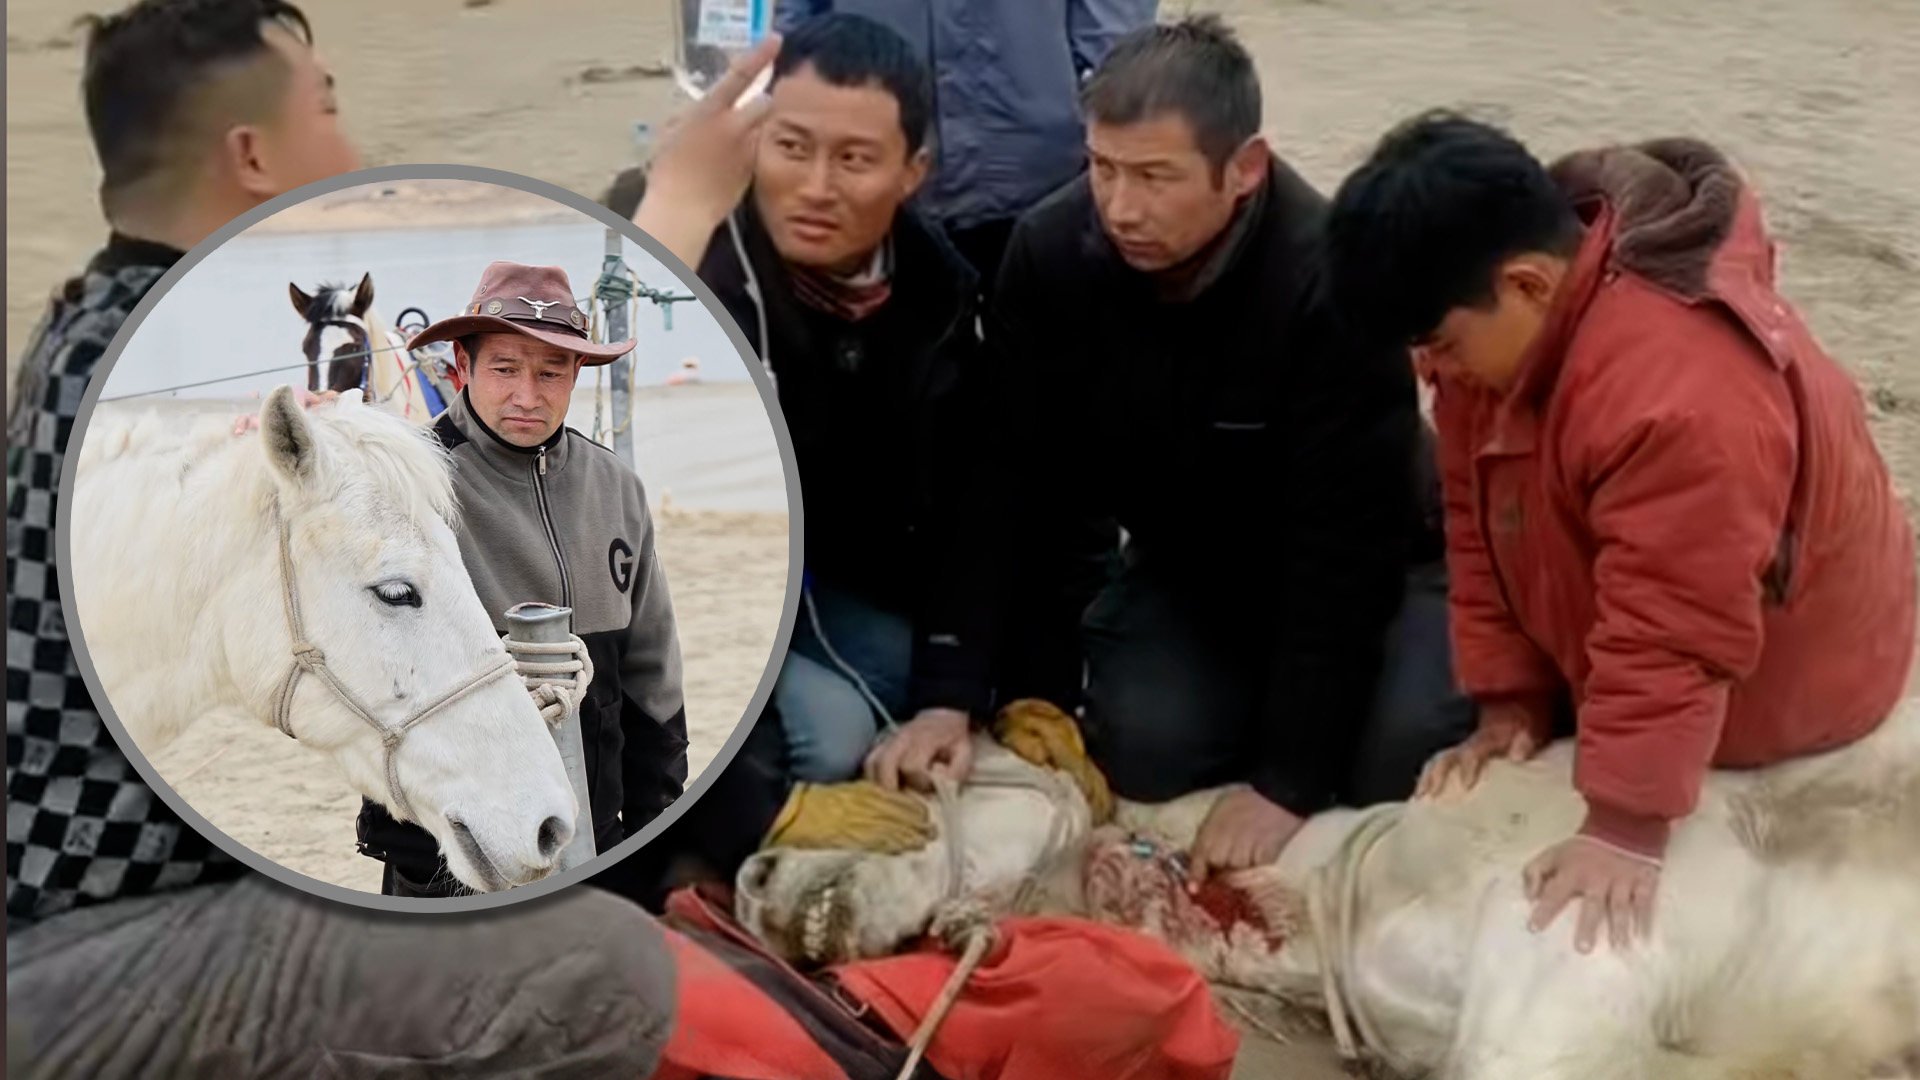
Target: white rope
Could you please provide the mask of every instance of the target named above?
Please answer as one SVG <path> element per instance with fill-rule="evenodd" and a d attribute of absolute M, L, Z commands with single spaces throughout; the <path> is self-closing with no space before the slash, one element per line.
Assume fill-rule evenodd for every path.
<path fill-rule="evenodd" d="M 804 588 L 802 598 L 815 636 L 833 665 L 853 683 L 856 689 L 875 712 L 882 722 L 884 734 L 890 734 L 898 730 L 897 722 L 860 673 L 835 650 L 824 629 L 811 589 Z"/>
<path fill-rule="evenodd" d="M 1391 1048 L 1372 1021 L 1352 983 L 1360 877 L 1366 860 L 1383 837 L 1398 823 L 1404 811 L 1403 804 L 1382 804 L 1363 812 L 1332 858 L 1315 871 L 1308 883 L 1308 914 L 1319 950 L 1323 996 L 1330 1028 L 1342 1059 L 1352 1062 L 1362 1061 L 1363 1052 L 1372 1054 L 1396 1072 L 1407 1074 L 1415 1067 Z"/>
<path fill-rule="evenodd" d="M 587 645 L 576 635 L 569 635 L 566 640 L 558 642 L 533 642 L 516 640 L 510 637 L 503 639 L 506 649 L 514 656 L 516 671 L 521 675 L 543 718 L 550 727 L 558 727 L 568 715 L 578 708 L 594 678 L 594 671 Z M 543 660 L 538 657 L 567 656 L 566 660 Z"/>

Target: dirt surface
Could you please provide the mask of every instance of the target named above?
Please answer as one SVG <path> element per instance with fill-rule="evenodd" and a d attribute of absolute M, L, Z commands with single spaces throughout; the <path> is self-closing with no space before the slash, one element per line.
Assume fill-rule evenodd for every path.
<path fill-rule="evenodd" d="M 1905 0 L 1350 0 L 1243 0 L 1192 7 L 1224 11 L 1255 53 L 1266 92 L 1266 128 L 1279 151 L 1322 187 L 1332 186 L 1389 124 L 1428 106 L 1455 106 L 1507 124 L 1545 156 L 1596 143 L 1677 134 L 1705 135 L 1736 156 L 1762 194 L 1782 248 L 1786 290 L 1830 349 L 1857 375 L 1910 508 L 1920 487 L 1920 183 L 1920 4 Z M 672 51 L 662 35 L 666 4 L 580 0 L 332 0 L 310 6 L 321 46 L 340 76 L 346 121 L 374 165 L 410 160 L 480 164 L 528 173 L 596 196 L 614 172 L 635 160 L 631 122 L 663 120 L 674 98 L 671 80 L 649 72 Z M 8 348 L 10 369 L 49 288 L 82 261 L 103 235 L 91 195 L 97 178 L 76 107 L 79 54 L 66 23 L 91 3 L 17 0 L 8 7 Z M 1238 1076 L 1306 1079 L 1336 1076 L 1322 1045 L 1305 1036 L 1290 1044 L 1250 1037 Z"/>

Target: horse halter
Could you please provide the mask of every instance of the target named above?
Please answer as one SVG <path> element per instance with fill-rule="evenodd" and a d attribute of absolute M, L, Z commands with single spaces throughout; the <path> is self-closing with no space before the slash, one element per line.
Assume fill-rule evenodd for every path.
<path fill-rule="evenodd" d="M 397 751 L 409 730 L 493 680 L 510 675 L 516 668 L 512 657 L 504 654 L 498 662 L 436 699 L 393 728 L 384 726 L 329 669 L 324 652 L 306 638 L 290 549 L 291 531 L 276 497 L 272 513 L 277 529 L 283 605 L 292 644 L 293 662 L 276 698 L 273 715 L 275 726 L 286 736 L 299 740 L 290 727 L 293 696 L 302 676 L 310 672 L 319 678 L 346 707 L 380 735 L 384 753 L 384 769 L 393 806 L 406 819 L 419 821 L 399 782 L 397 771 Z"/>

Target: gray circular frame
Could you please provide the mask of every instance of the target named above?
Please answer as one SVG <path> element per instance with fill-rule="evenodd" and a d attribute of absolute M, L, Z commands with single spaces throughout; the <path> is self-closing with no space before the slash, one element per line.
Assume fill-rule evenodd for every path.
<path fill-rule="evenodd" d="M 84 629 L 73 607 L 72 590 L 62 589 L 62 607 L 77 667 L 105 724 L 140 775 L 162 800 L 190 826 L 245 865 L 278 882 L 322 898 L 382 911 L 454 913 L 496 908 L 539 898 L 583 881 L 634 854 L 682 816 L 731 762 L 767 706 L 797 618 L 803 567 L 803 507 L 791 436 L 767 372 L 734 319 L 702 280 L 676 256 L 634 224 L 576 192 L 520 174 L 477 166 L 409 164 L 360 170 L 312 183 L 277 197 L 236 218 L 206 238 L 163 275 L 137 305 L 96 366 L 78 409 L 59 484 L 55 534 L 55 566 L 61 580 L 71 581 L 71 496 L 86 429 L 111 371 L 131 337 L 162 297 L 204 258 L 228 240 L 278 211 L 334 191 L 394 180 L 455 179 L 512 188 L 549 199 L 617 229 L 673 273 L 715 317 L 743 360 L 771 423 L 784 474 L 788 506 L 789 556 L 786 593 L 773 647 L 747 711 L 704 771 L 678 798 L 638 832 L 583 865 L 524 886 L 498 892 L 449 898 L 388 897 L 322 881 L 281 865 L 215 827 L 166 782 L 126 732 L 104 691 L 84 641 Z"/>

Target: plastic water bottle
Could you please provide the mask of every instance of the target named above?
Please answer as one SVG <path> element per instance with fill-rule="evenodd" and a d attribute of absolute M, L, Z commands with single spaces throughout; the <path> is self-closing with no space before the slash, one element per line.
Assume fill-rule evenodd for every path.
<path fill-rule="evenodd" d="M 774 0 L 668 0 L 675 30 L 674 80 L 691 98 L 702 99 L 737 57 L 753 48 L 771 32 Z M 763 71 L 736 106 L 763 91 L 771 76 L 771 70 Z"/>

